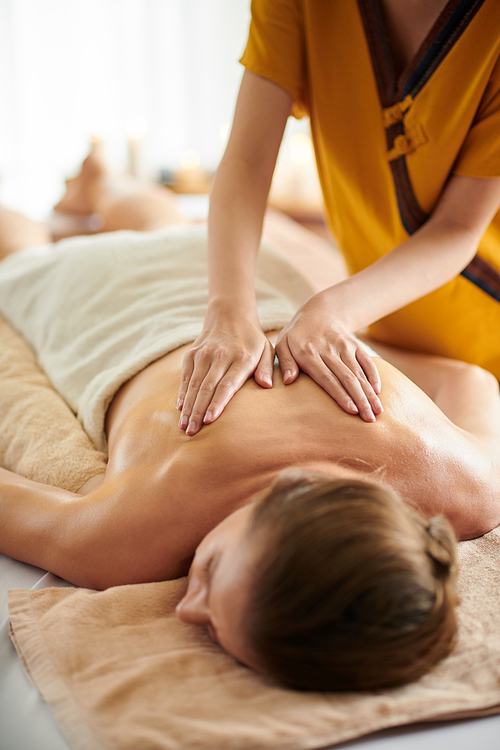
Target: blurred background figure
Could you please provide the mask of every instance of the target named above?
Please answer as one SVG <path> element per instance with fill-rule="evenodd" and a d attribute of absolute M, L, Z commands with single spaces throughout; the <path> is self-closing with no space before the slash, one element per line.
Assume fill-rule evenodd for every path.
<path fill-rule="evenodd" d="M 74 175 L 88 149 L 89 139 L 102 143 L 105 156 L 113 171 L 159 181 L 186 195 L 205 195 L 225 147 L 243 69 L 238 63 L 246 42 L 250 17 L 250 0 L 0 0 L 0 203 L 43 221 L 64 192 L 65 179 Z M 298 218 L 321 220 L 321 200 L 307 120 L 290 121 L 275 177 L 272 201 Z M 205 214 L 207 198 L 190 199 L 188 212 Z"/>

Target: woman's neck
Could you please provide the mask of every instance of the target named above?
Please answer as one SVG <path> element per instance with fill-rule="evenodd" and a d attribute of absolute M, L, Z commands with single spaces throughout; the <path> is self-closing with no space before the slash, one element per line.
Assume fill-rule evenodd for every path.
<path fill-rule="evenodd" d="M 380 0 L 394 63 L 396 75 L 400 75 L 413 59 L 441 13 L 448 4 L 448 0 Z"/>

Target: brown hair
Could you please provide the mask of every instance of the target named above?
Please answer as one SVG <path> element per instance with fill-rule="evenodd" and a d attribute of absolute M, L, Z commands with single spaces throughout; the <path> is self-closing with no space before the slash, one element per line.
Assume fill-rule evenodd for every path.
<path fill-rule="evenodd" d="M 394 687 L 416 680 L 451 652 L 456 636 L 454 577 L 455 564 L 454 535 L 448 522 L 440 516 L 426 522 L 408 508 L 395 492 L 365 481 L 339 481 L 325 475 L 300 472 L 288 472 L 278 479 L 255 508 L 249 533 L 261 534 L 264 550 L 258 564 L 245 625 L 248 642 L 263 671 L 287 687 L 308 690 L 370 690 Z"/>

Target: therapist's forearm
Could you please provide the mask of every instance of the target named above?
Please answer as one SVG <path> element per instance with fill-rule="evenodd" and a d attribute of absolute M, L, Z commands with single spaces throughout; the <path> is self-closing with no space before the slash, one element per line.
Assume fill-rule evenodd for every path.
<path fill-rule="evenodd" d="M 254 285 L 255 264 L 261 237 L 263 221 L 271 179 L 271 175 L 264 173 L 241 159 L 233 158 L 222 161 L 215 176 L 211 194 L 208 237 L 209 279 L 209 303 L 224 306 L 237 311 L 252 311 L 256 309 Z"/>
<path fill-rule="evenodd" d="M 457 224 L 429 221 L 418 232 L 392 251 L 368 267 L 324 292 L 330 315 L 348 332 L 355 332 L 393 312 L 436 290 L 457 276 L 468 264 L 476 252 L 480 236 Z"/>

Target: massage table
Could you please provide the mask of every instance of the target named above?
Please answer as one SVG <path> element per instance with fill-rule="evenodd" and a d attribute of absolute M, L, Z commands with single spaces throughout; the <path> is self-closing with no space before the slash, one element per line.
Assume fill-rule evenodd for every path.
<path fill-rule="evenodd" d="M 50 710 L 26 675 L 9 636 L 9 616 L 6 594 L 7 589 L 42 591 L 50 588 L 71 589 L 71 585 L 50 573 L 0 555 L 0 750 L 68 750 L 79 746 L 74 741 L 69 745 Z M 500 746 L 500 714 L 465 721 L 461 720 L 430 724 L 426 723 L 388 729 L 368 736 L 334 745 L 338 747 L 368 750 L 409 750 L 416 749 L 437 750 L 446 747 L 453 747 L 457 750 L 478 746 L 483 750 L 497 750 Z M 284 247 L 297 263 L 307 260 L 311 283 L 320 286 L 335 281 L 345 273 L 341 259 L 323 240 L 312 235 L 281 215 L 271 215 L 267 221 L 266 232 L 268 238 L 278 246 Z M 326 746 L 312 742 L 299 745 L 312 749 Z M 315 256 L 322 261 L 321 271 L 310 259 Z M 500 558 L 495 580 L 500 583 Z M 356 727 L 357 717 L 353 711 L 352 724 Z M 190 748 L 188 742 L 181 747 Z M 250 750 L 245 746 L 241 745 L 242 750 Z M 272 747 L 281 747 L 275 742 Z"/>

